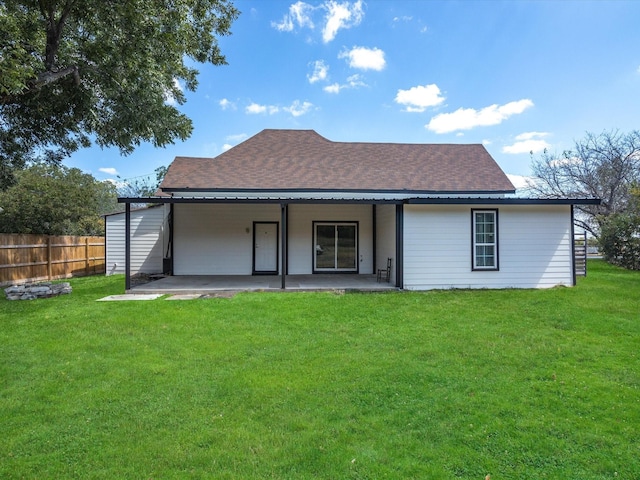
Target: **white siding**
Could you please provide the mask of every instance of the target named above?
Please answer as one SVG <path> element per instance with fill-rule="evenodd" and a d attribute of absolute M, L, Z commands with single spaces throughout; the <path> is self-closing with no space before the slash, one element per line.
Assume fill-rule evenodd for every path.
<path fill-rule="evenodd" d="M 253 256 L 253 221 L 275 221 L 280 225 L 280 205 L 192 204 L 175 204 L 174 209 L 174 275 L 251 275 Z"/>
<path fill-rule="evenodd" d="M 131 243 L 130 259 L 131 263 L 131 274 L 144 273 L 162 273 L 163 250 L 168 239 L 168 234 L 165 230 L 165 221 L 169 206 L 159 206 L 151 208 L 132 211 L 130 215 Z M 125 213 L 105 216 L 106 257 L 106 274 L 125 273 Z"/>
<path fill-rule="evenodd" d="M 289 274 L 311 274 L 313 269 L 313 221 L 354 221 L 358 223 L 359 273 L 364 274 L 373 274 L 372 205 L 351 204 L 320 205 L 289 205 Z"/>
<path fill-rule="evenodd" d="M 376 263 L 377 269 L 385 269 L 388 257 L 392 259 L 392 268 L 390 282 L 395 285 L 396 273 L 396 234 L 395 219 L 396 205 L 378 205 L 376 208 Z"/>
<path fill-rule="evenodd" d="M 495 206 L 454 206 L 408 205 L 404 209 L 404 288 L 413 290 L 453 288 L 545 288 L 560 285 L 573 285 L 573 270 L 570 206 L 502 206 L 498 208 L 499 271 L 472 271 L 471 248 L 471 208 L 495 208 Z"/>
<path fill-rule="evenodd" d="M 179 275 L 250 275 L 252 271 L 253 247 L 253 221 L 277 221 L 280 227 L 280 205 L 188 204 L 175 204 L 174 209 L 174 274 Z M 288 218 L 289 260 L 289 274 L 312 274 L 313 248 L 313 221 L 359 221 L 359 272 L 369 274 L 373 272 L 372 205 L 290 205 Z"/>

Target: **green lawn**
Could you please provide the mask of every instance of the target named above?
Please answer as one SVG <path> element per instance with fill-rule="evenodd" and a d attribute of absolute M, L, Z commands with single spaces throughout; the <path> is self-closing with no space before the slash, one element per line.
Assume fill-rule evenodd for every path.
<path fill-rule="evenodd" d="M 0 300 L 0 478 L 50 478 L 151 479 L 178 478 L 255 479 L 427 478 L 510 479 L 640 479 L 640 276 L 593 260 L 588 275 L 574 288 L 543 290 L 402 292 L 369 294 L 295 293 L 247 293 L 228 299 L 134 302 L 95 302 L 96 298 L 123 292 L 123 277 L 92 277 L 72 280 L 74 291 L 70 296 L 27 302 Z"/>

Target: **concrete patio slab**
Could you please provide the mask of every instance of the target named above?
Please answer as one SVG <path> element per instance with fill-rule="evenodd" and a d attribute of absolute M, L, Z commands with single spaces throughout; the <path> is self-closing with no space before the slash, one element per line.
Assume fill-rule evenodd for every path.
<path fill-rule="evenodd" d="M 128 293 L 121 295 L 114 295 L 108 296 L 95 301 L 140 301 L 153 300 L 158 298 L 164 295 L 160 293 L 150 294 L 134 294 Z"/>
<path fill-rule="evenodd" d="M 204 296 L 201 294 L 176 294 L 170 296 L 165 299 L 168 300 L 192 300 L 201 298 Z"/>
<path fill-rule="evenodd" d="M 226 292 L 264 291 L 284 291 L 281 289 L 282 279 L 277 275 L 226 275 L 206 276 L 199 275 L 195 276 L 171 276 L 132 287 L 129 292 L 135 294 L 205 295 Z M 352 291 L 384 291 L 397 290 L 394 285 L 384 282 L 377 282 L 376 275 L 344 274 L 317 274 L 313 275 L 286 275 L 286 291 L 333 291 L 337 290 Z"/>

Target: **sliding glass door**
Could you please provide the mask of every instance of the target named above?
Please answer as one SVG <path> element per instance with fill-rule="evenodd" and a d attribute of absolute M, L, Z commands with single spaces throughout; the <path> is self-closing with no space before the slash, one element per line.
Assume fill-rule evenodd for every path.
<path fill-rule="evenodd" d="M 314 222 L 314 243 L 315 247 L 314 262 L 314 272 L 357 272 L 358 263 L 357 262 L 358 257 L 357 232 L 358 224 L 355 222 Z"/>

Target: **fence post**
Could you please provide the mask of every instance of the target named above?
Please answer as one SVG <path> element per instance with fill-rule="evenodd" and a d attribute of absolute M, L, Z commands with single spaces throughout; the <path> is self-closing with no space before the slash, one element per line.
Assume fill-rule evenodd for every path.
<path fill-rule="evenodd" d="M 89 237 L 85 237 L 85 275 L 88 276 L 89 274 L 89 268 L 90 264 L 89 257 Z"/>
<path fill-rule="evenodd" d="M 47 276 L 49 281 L 52 280 L 52 238 L 50 234 L 48 237 L 47 235 Z"/>

